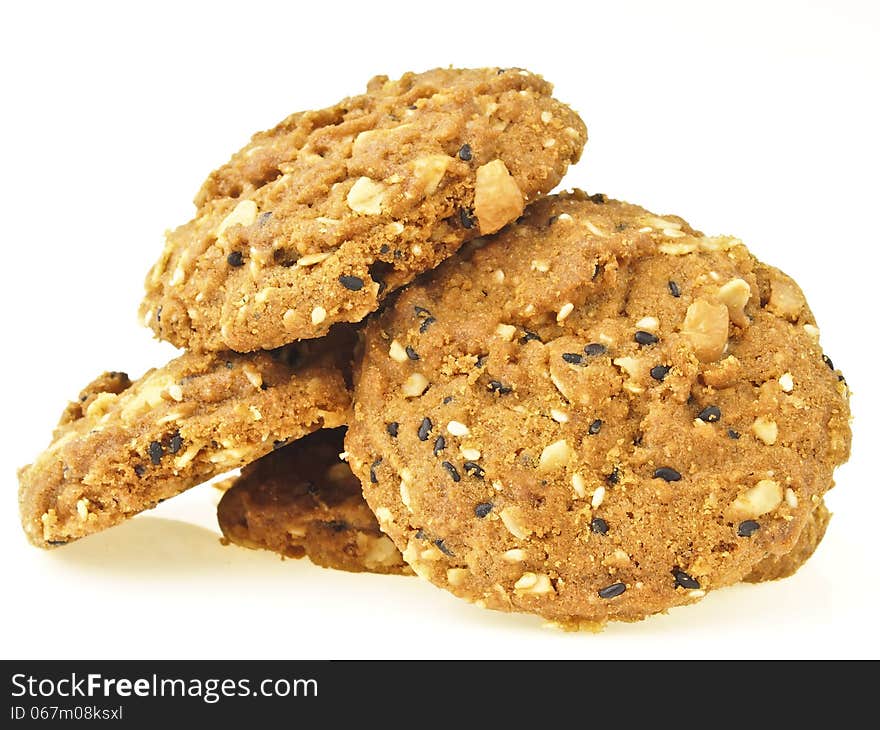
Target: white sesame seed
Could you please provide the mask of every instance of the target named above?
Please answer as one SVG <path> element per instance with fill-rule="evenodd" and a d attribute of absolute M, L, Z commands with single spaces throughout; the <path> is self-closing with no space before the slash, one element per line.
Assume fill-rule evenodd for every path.
<path fill-rule="evenodd" d="M 809 324 L 805 324 L 803 327 L 805 333 L 814 340 L 818 342 L 820 335 L 820 331 L 816 326 Z"/>
<path fill-rule="evenodd" d="M 463 437 L 469 435 L 470 431 L 466 425 L 457 421 L 450 421 L 447 425 L 447 430 L 452 436 Z"/>
<path fill-rule="evenodd" d="M 557 222 L 569 222 L 573 220 L 571 216 L 570 215 L 566 213 L 561 213 L 557 218 Z"/>
<path fill-rule="evenodd" d="M 652 227 L 648 226 L 641 228 L 637 231 L 640 233 L 648 233 L 653 231 Z"/>
<path fill-rule="evenodd" d="M 541 114 L 541 120 L 544 124 L 548 124 L 552 120 L 553 116 L 551 112 L 547 111 L 543 111 Z"/>
<path fill-rule="evenodd" d="M 312 310 L 311 315 L 311 320 L 312 324 L 316 326 L 322 323 L 326 319 L 327 313 L 325 308 L 321 306 L 317 306 Z"/>
<path fill-rule="evenodd" d="M 174 383 L 167 388 L 167 392 L 172 399 L 178 402 L 182 401 L 183 397 L 182 393 L 182 389 L 180 385 L 176 383 Z"/>
<path fill-rule="evenodd" d="M 559 423 L 565 423 L 569 421 L 569 415 L 563 411 L 556 409 L 551 409 L 550 412 L 551 418 L 555 421 Z"/>
<path fill-rule="evenodd" d="M 505 278 L 505 274 L 502 269 L 498 269 L 493 272 L 493 277 L 496 282 L 500 284 L 504 282 Z"/>
<path fill-rule="evenodd" d="M 506 551 L 502 555 L 503 559 L 508 562 L 519 562 L 525 559 L 526 556 L 525 551 L 519 548 L 515 548 Z"/>
<path fill-rule="evenodd" d="M 476 461 L 481 457 L 481 453 L 478 449 L 472 448 L 461 447 L 460 452 L 463 458 L 470 461 Z"/>
<path fill-rule="evenodd" d="M 564 304 L 560 309 L 557 315 L 556 320 L 558 322 L 562 322 L 570 315 L 574 308 L 574 304 L 570 302 Z"/>
<path fill-rule="evenodd" d="M 296 266 L 304 268 L 312 266 L 326 260 L 331 255 L 328 251 L 303 255 L 296 262 Z"/>
<path fill-rule="evenodd" d="M 793 489 L 790 487 L 785 490 L 785 500 L 788 505 L 793 509 L 798 506 L 798 498 L 796 494 Z"/>
<path fill-rule="evenodd" d="M 580 473 L 574 473 L 572 476 L 572 486 L 576 495 L 582 499 L 586 494 L 585 481 L 583 477 Z"/>
<path fill-rule="evenodd" d="M 649 331 L 656 331 L 659 327 L 659 321 L 656 317 L 646 316 L 636 322 L 636 327 L 639 329 Z"/>
<path fill-rule="evenodd" d="M 605 486 L 599 486 L 594 492 L 592 496 L 591 503 L 591 507 L 595 509 L 599 507 L 603 503 L 606 491 Z"/>

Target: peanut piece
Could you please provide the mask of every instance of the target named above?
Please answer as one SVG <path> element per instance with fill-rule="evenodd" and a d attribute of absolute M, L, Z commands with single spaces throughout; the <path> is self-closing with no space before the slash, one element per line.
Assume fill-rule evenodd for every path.
<path fill-rule="evenodd" d="M 474 201 L 474 212 L 483 235 L 493 233 L 522 214 L 524 207 L 523 196 L 514 179 L 502 160 L 496 159 L 478 168 L 476 174 Z"/>

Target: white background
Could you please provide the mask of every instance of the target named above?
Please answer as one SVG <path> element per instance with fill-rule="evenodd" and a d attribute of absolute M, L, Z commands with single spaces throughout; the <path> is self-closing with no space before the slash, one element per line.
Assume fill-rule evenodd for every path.
<path fill-rule="evenodd" d="M 0 656 L 78 658 L 605 657 L 878 657 L 878 563 L 877 372 L 878 311 L 880 16 L 876 2 L 490 2 L 370 3 L 147 3 L 4 3 L 0 49 L 0 148 L 3 438 L 0 442 L 0 553 L 3 563 Z M 793 578 L 773 584 L 725 589 L 696 605 L 634 625 L 613 625 L 600 635 L 574 635 L 544 630 L 539 619 L 483 612 L 417 579 L 346 574 L 218 544 L 212 487 L 198 488 L 125 525 L 48 554 L 28 546 L 18 526 L 15 470 L 48 444 L 51 428 L 67 400 L 103 369 L 123 369 L 135 376 L 174 355 L 135 321 L 144 275 L 160 251 L 163 230 L 187 221 L 202 179 L 250 137 L 295 110 L 321 107 L 361 91 L 370 76 L 449 65 L 524 66 L 555 82 L 558 97 L 579 110 L 590 129 L 586 153 L 564 182 L 637 202 L 659 213 L 678 213 L 705 232 L 737 234 L 761 258 L 786 270 L 802 284 L 821 327 L 824 348 L 844 371 L 854 393 L 854 454 L 828 499 L 835 516 L 818 554 Z"/>

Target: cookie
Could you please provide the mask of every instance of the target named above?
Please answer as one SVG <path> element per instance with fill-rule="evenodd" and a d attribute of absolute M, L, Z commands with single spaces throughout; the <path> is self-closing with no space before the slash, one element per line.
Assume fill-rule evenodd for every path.
<path fill-rule="evenodd" d="M 345 423 L 351 397 L 345 377 L 345 349 L 335 349 L 341 340 L 349 343 L 347 353 L 351 353 L 350 335 L 335 335 L 308 346 L 298 344 L 270 353 L 243 355 L 233 353 L 185 354 L 132 383 L 124 373 L 106 373 L 93 382 L 65 410 L 49 447 L 30 465 L 19 470 L 19 501 L 23 526 L 30 541 L 40 547 L 57 546 L 111 526 L 216 475 L 251 462 L 285 443 L 321 428 Z"/>
<path fill-rule="evenodd" d="M 850 439 L 847 387 L 818 344 L 818 330 L 798 284 L 777 270 L 758 262 L 736 238 L 702 236 L 678 217 L 658 217 L 641 208 L 576 191 L 533 203 L 519 221 L 421 278 L 366 327 L 364 356 L 355 373 L 355 414 L 346 439 L 349 460 L 380 523 L 417 573 L 459 596 L 495 610 L 532 612 L 565 626 L 597 626 L 608 620 L 634 620 L 700 599 L 707 591 L 742 580 L 767 556 L 791 551 L 832 480 L 833 468 L 848 458 Z"/>
<path fill-rule="evenodd" d="M 249 548 L 270 550 L 290 558 L 307 557 L 319 566 L 354 572 L 412 574 L 392 541 L 382 533 L 376 519 L 363 498 L 359 480 L 339 457 L 343 449 L 344 428 L 320 430 L 261 458 L 243 469 L 239 477 L 232 479 L 218 506 L 218 521 L 224 535 L 230 542 Z"/>
<path fill-rule="evenodd" d="M 818 503 L 802 530 L 796 543 L 790 551 L 781 555 L 770 554 L 754 567 L 750 573 L 744 577 L 744 581 L 754 583 L 782 579 L 792 575 L 812 556 L 825 534 L 831 515 L 823 500 Z"/>
<path fill-rule="evenodd" d="M 228 163 L 211 174 L 196 197 L 196 218 L 168 234 L 164 252 L 149 274 L 140 315 L 159 337 L 188 349 L 252 351 L 323 335 L 335 321 L 358 322 L 375 309 L 386 295 L 454 253 L 464 241 L 496 231 L 522 213 L 524 205 L 552 189 L 581 154 L 587 130 L 576 113 L 551 97 L 552 86 L 540 77 L 520 69 L 437 69 L 419 74 L 408 73 L 394 82 L 383 76 L 371 80 L 364 95 L 348 98 L 325 110 L 294 113 L 270 131 L 258 133 Z"/>

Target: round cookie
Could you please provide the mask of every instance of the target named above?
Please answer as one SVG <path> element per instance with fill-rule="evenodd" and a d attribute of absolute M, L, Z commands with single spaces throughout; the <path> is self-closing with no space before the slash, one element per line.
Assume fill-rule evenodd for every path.
<path fill-rule="evenodd" d="M 850 441 L 848 395 L 844 381 L 819 348 L 816 325 L 798 286 L 782 273 L 755 260 L 736 238 L 701 236 L 679 218 L 656 216 L 638 207 L 575 191 L 533 203 L 519 221 L 423 277 L 366 327 L 364 356 L 356 371 L 355 414 L 346 439 L 349 460 L 384 531 L 391 536 L 415 571 L 459 596 L 496 610 L 533 612 L 566 626 L 594 626 L 610 619 L 633 620 L 699 599 L 709 590 L 741 580 L 768 556 L 791 552 L 832 478 L 833 468 L 847 459 Z"/>
<path fill-rule="evenodd" d="M 259 134 L 207 179 L 196 198 L 196 218 L 167 235 L 164 252 L 149 274 L 140 315 L 159 337 L 187 349 L 252 351 L 323 335 L 335 321 L 358 322 L 375 309 L 386 295 L 454 253 L 464 241 L 495 231 L 521 214 L 525 204 L 552 189 L 581 154 L 587 130 L 576 113 L 551 97 L 552 86 L 537 75 L 518 69 L 437 69 L 419 74 L 408 73 L 394 82 L 383 76 L 371 80 L 364 95 L 348 98 L 324 110 L 295 113 L 270 130 Z"/>
<path fill-rule="evenodd" d="M 381 532 L 378 523 L 363 498 L 359 480 L 339 457 L 343 449 L 344 428 L 320 430 L 269 454 L 245 467 L 239 477 L 232 479 L 218 506 L 218 522 L 225 537 L 233 543 L 249 548 L 270 550 L 291 558 L 307 557 L 318 566 L 354 572 L 408 574 L 412 572 L 391 540 Z"/>
<path fill-rule="evenodd" d="M 285 442 L 324 427 L 334 427 L 346 422 L 351 399 L 346 377 L 352 345 L 352 334 L 343 332 L 313 343 L 292 345 L 272 353 L 236 354 L 231 352 L 207 354 L 186 353 L 161 368 L 152 370 L 133 383 L 123 373 L 106 373 L 89 385 L 65 410 L 49 447 L 31 464 L 19 470 L 19 502 L 23 526 L 30 541 L 40 547 L 57 546 L 114 525 L 131 516 L 212 477 L 255 460 Z"/>

